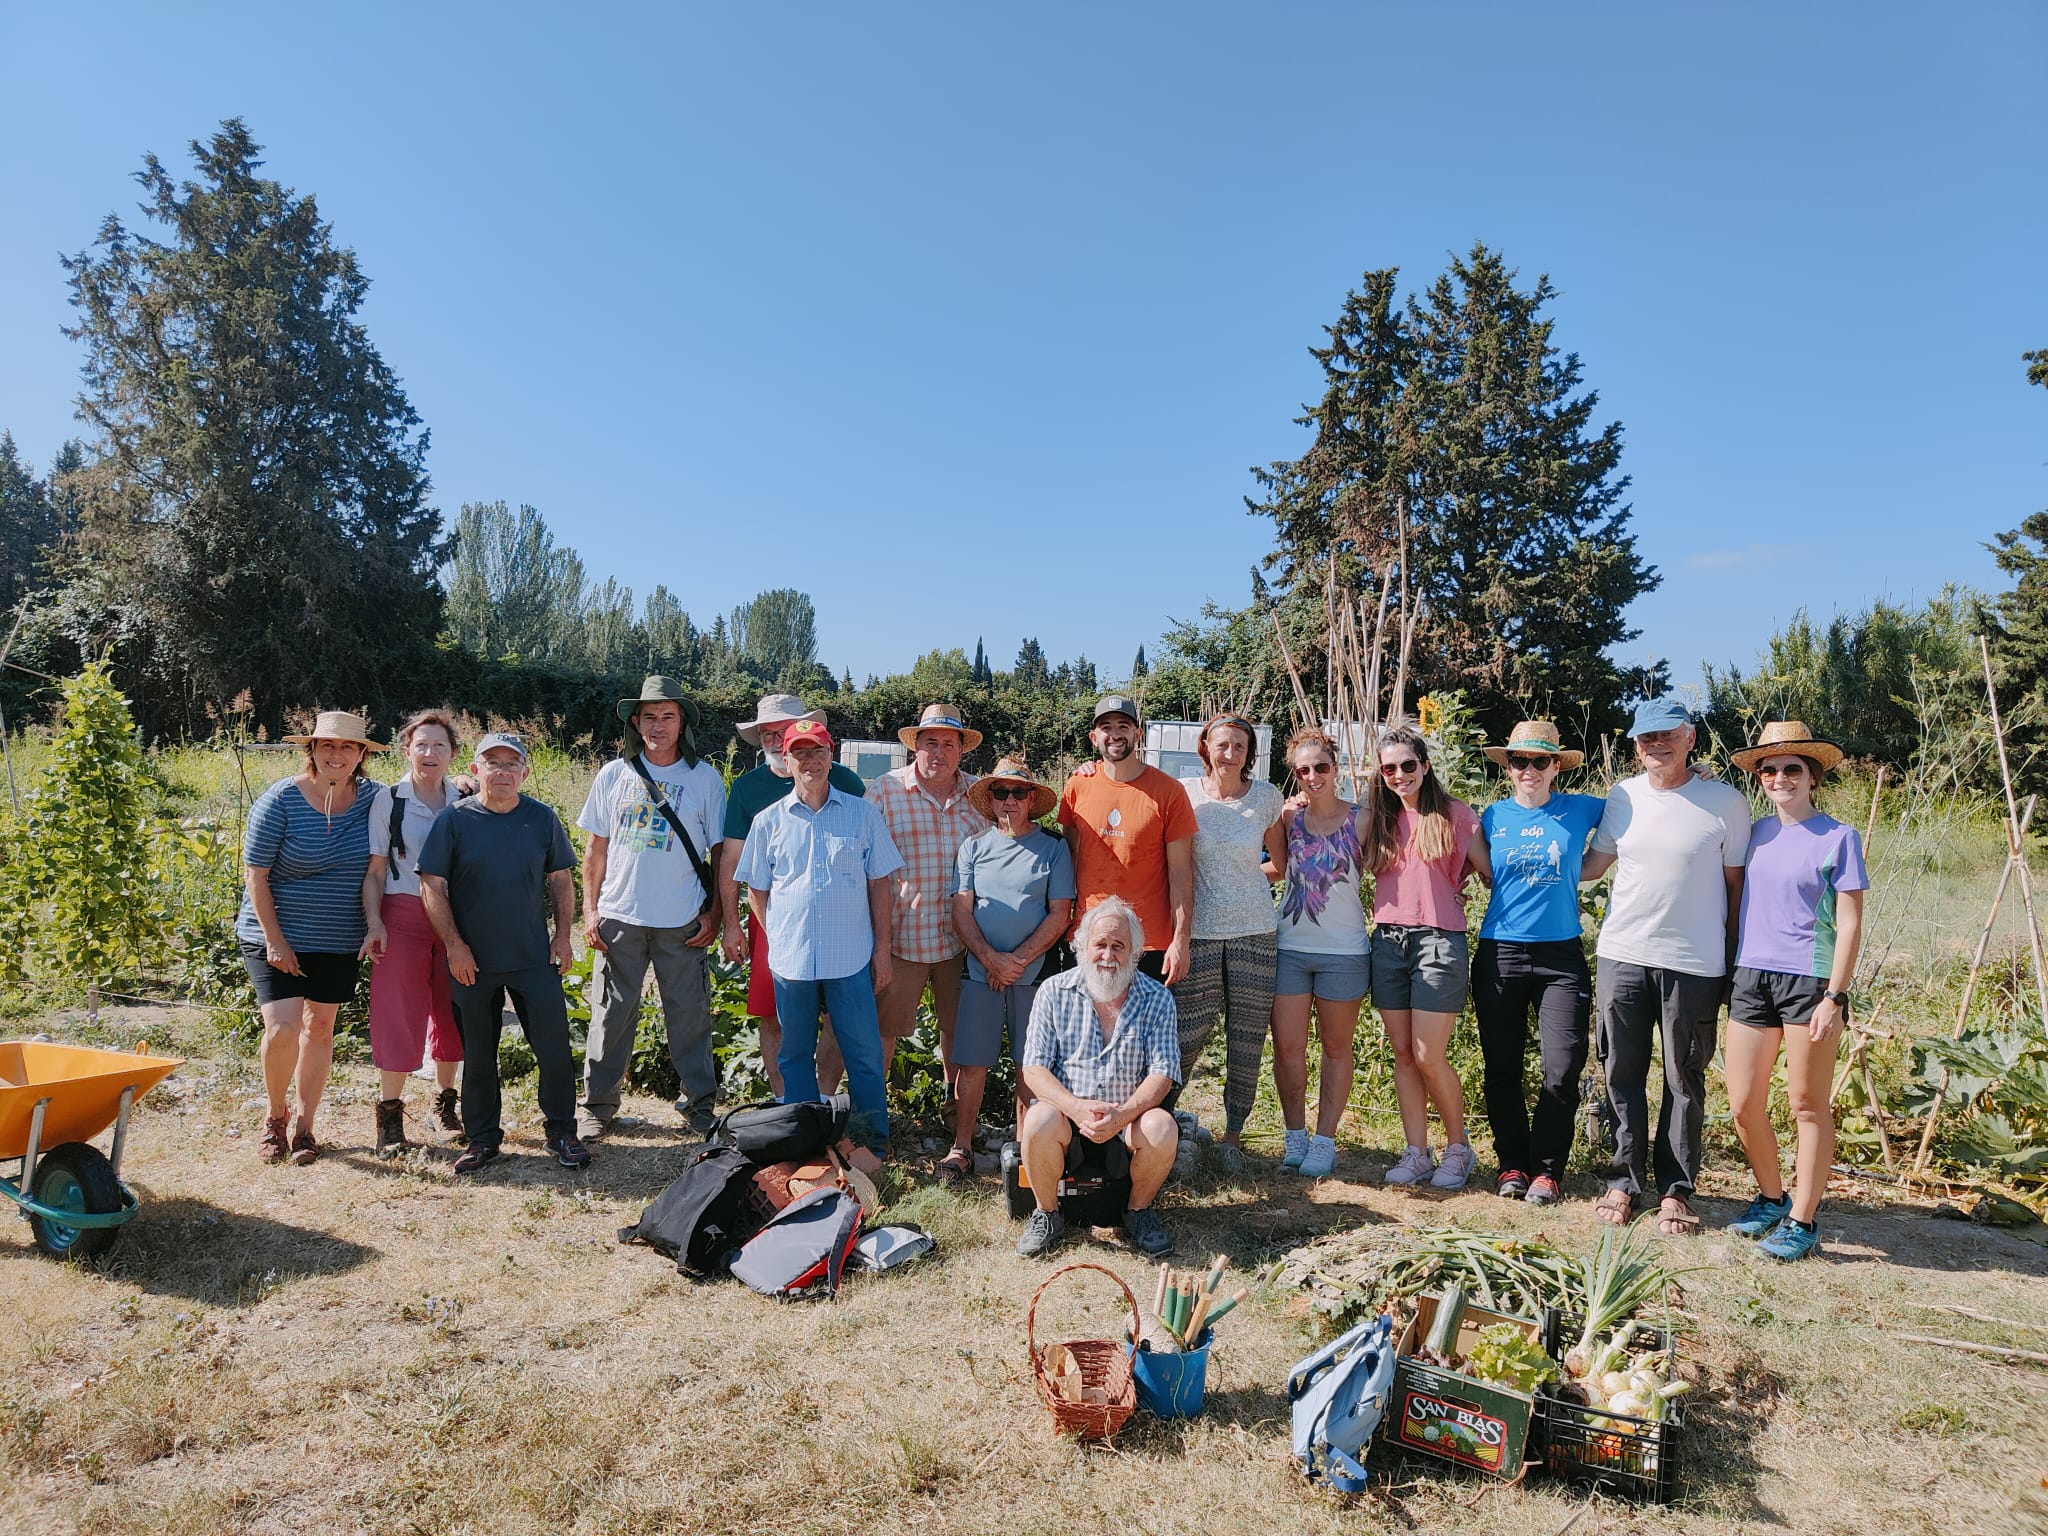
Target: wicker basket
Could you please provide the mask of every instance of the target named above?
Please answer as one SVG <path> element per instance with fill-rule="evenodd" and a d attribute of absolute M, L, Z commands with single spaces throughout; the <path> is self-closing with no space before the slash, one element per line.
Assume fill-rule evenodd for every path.
<path fill-rule="evenodd" d="M 1130 1310 L 1133 1336 L 1141 1323 L 1137 1303 L 1128 1286 L 1110 1270 L 1094 1263 L 1075 1263 L 1054 1271 L 1034 1292 L 1027 1315 L 1027 1342 L 1038 1392 L 1054 1420 L 1056 1429 L 1088 1440 L 1112 1437 L 1134 1413 L 1137 1397 L 1126 1345 L 1120 1338 L 1064 1341 L 1079 1369 L 1084 1387 L 1102 1389 L 1108 1401 L 1102 1403 L 1078 1402 L 1062 1396 L 1055 1389 L 1044 1362 L 1044 1351 L 1035 1338 L 1036 1307 L 1048 1287 L 1061 1276 L 1080 1270 L 1093 1270 L 1106 1276 L 1117 1286 Z"/>

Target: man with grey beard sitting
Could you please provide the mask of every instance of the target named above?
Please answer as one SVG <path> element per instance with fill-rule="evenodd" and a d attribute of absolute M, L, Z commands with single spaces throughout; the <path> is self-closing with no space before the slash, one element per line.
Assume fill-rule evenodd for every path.
<path fill-rule="evenodd" d="M 1041 981 L 1034 1001 L 1020 1073 L 1035 1099 L 1019 1129 L 1022 1157 L 1036 1205 L 1017 1250 L 1027 1258 L 1048 1253 L 1065 1236 L 1068 1224 L 1058 1209 L 1057 1192 L 1075 1134 L 1101 1145 L 1120 1139 L 1128 1151 L 1131 1188 L 1123 1225 L 1132 1242 L 1150 1259 L 1171 1254 L 1174 1241 L 1152 1207 L 1154 1198 L 1173 1167 L 1179 1132 L 1173 1115 L 1160 1106 L 1181 1077 L 1175 1003 L 1165 987 L 1139 971 L 1145 936 L 1136 913 L 1120 898 L 1107 898 L 1088 910 L 1075 930 L 1076 968 Z"/>

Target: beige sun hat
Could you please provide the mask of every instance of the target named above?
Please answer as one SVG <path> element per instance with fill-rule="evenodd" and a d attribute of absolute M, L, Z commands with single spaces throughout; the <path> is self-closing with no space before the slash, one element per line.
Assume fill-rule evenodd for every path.
<path fill-rule="evenodd" d="M 323 711 L 318 714 L 310 731 L 303 734 L 287 734 L 281 739 L 288 743 L 306 745 L 318 739 L 356 743 L 371 751 L 385 751 L 385 744 L 371 739 L 368 733 L 368 722 L 361 716 L 346 711 Z"/>
<path fill-rule="evenodd" d="M 973 751 L 984 740 L 983 733 L 966 726 L 955 705 L 935 702 L 924 707 L 917 725 L 903 728 L 898 733 L 899 741 L 908 748 L 915 749 L 918 733 L 930 729 L 949 729 L 960 733 L 962 752 Z"/>
<path fill-rule="evenodd" d="M 1812 760 L 1823 774 L 1838 765 L 1846 754 L 1833 743 L 1816 738 L 1803 720 L 1766 722 L 1755 746 L 1731 753 L 1731 761 L 1739 771 L 1754 772 L 1758 763 L 1767 756 L 1793 755 Z"/>
<path fill-rule="evenodd" d="M 823 724 L 827 716 L 822 709 L 807 710 L 800 699 L 791 694 L 777 693 L 764 696 L 758 701 L 755 719 L 736 723 L 735 731 L 742 740 L 758 748 L 761 744 L 760 734 L 762 726 L 807 721 Z"/>
<path fill-rule="evenodd" d="M 1557 727 L 1553 722 L 1538 720 L 1525 720 L 1514 726 L 1505 745 L 1484 747 L 1484 754 L 1499 766 L 1506 768 L 1509 753 L 1547 754 L 1558 758 L 1561 769 L 1578 767 L 1585 760 L 1582 752 L 1563 748 Z"/>
<path fill-rule="evenodd" d="M 1059 792 L 1033 776 L 1024 757 L 1011 756 L 1000 759 L 992 771 L 976 780 L 968 789 L 967 796 L 971 805 L 992 823 L 996 819 L 990 789 L 993 784 L 1000 782 L 1021 783 L 1031 786 L 1034 791 L 1030 804 L 1030 816 L 1035 820 L 1049 813 L 1058 804 Z"/>

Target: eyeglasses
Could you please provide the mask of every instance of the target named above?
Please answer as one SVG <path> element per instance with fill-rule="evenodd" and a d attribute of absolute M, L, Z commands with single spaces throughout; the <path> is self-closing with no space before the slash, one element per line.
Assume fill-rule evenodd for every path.
<path fill-rule="evenodd" d="M 1512 770 L 1524 770 L 1541 769 L 1554 764 L 1556 759 L 1547 755 L 1526 755 L 1509 753 L 1505 758 L 1507 767 Z"/>
<path fill-rule="evenodd" d="M 1318 762 L 1304 765 L 1298 765 L 1295 771 L 1299 775 L 1305 776 L 1312 775 L 1325 775 L 1335 772 L 1334 764 L 1327 762 Z"/>
<path fill-rule="evenodd" d="M 1411 758 L 1396 762 L 1380 764 L 1380 772 L 1383 777 L 1389 778 L 1416 773 L 1424 766 L 1420 759 Z"/>
<path fill-rule="evenodd" d="M 1759 777 L 1781 777 L 1797 778 L 1803 776 L 1805 769 L 1805 764 L 1796 762 L 1782 765 L 1762 765 L 1756 771 Z"/>
<path fill-rule="evenodd" d="M 991 799 L 999 801 L 1018 800 L 1029 800 L 1036 792 L 1034 786 L 1022 785 L 991 785 L 989 792 Z"/>

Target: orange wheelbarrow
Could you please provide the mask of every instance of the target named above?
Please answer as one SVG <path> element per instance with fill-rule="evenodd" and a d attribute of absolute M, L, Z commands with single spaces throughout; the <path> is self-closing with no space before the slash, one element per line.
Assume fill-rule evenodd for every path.
<path fill-rule="evenodd" d="M 83 1258 L 105 1251 L 137 1209 L 136 1199 L 118 1177 L 130 1108 L 135 1100 L 183 1063 L 179 1058 L 37 1042 L 0 1042 L 0 1161 L 20 1159 L 19 1183 L 0 1175 L 0 1191 L 22 1209 L 39 1249 L 58 1258 Z M 113 1126 L 110 1152 L 103 1154 L 90 1140 Z"/>

